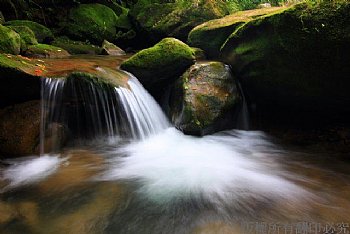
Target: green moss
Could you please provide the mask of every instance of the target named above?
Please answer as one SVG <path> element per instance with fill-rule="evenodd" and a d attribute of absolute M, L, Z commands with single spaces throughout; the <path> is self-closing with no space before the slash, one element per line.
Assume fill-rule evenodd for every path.
<path fill-rule="evenodd" d="M 102 50 L 102 48 L 85 42 L 77 41 L 70 40 L 69 38 L 65 37 L 59 37 L 61 38 L 56 38 L 55 41 L 52 42 L 52 45 L 62 48 L 69 52 L 71 54 L 101 54 Z"/>
<path fill-rule="evenodd" d="M 166 79 L 173 78 L 185 71 L 187 67 L 194 63 L 195 58 L 192 49 L 188 46 L 182 42 L 174 38 L 165 38 L 154 46 L 150 48 L 142 50 L 131 57 L 125 61 L 121 64 L 121 68 L 130 72 L 134 74 L 146 87 L 150 87 L 154 84 Z"/>
<path fill-rule="evenodd" d="M 206 52 L 210 58 L 218 57 L 222 45 L 226 40 L 238 27 L 247 22 L 252 20 L 257 17 L 275 12 L 282 11 L 280 10 L 284 8 L 274 7 L 276 8 L 269 8 L 238 12 L 224 17 L 219 19 L 212 20 L 199 25 L 190 31 L 188 38 L 188 43 L 189 45 L 201 48 L 206 51 Z"/>
<path fill-rule="evenodd" d="M 4 24 L 6 25 L 13 26 L 25 26 L 29 28 L 33 31 L 38 42 L 41 43 L 43 42 L 52 40 L 54 36 L 53 35 L 50 29 L 38 23 L 32 21 L 26 20 L 11 20 L 13 21 L 8 21 Z"/>
<path fill-rule="evenodd" d="M 82 4 L 77 7 L 71 10 L 69 15 L 69 19 L 68 23 L 64 25 L 64 32 L 69 36 L 74 39 L 83 41 L 88 40 L 92 43 L 98 44 L 102 43 L 104 39 L 111 41 L 115 39 L 116 34 L 117 20 L 118 18 L 114 11 L 108 7 L 104 5 L 98 4 Z"/>
<path fill-rule="evenodd" d="M 22 70 L 35 69 L 35 66 L 33 65 L 25 59 L 24 59 L 19 56 L 14 56 L 10 55 L 0 54 L 0 67 L 3 68 L 8 68 Z"/>
<path fill-rule="evenodd" d="M 222 17 L 227 14 L 226 4 L 221 1 L 205 0 L 196 1 L 198 0 L 184 1 L 179 0 L 173 1 L 159 1 L 139 0 L 129 13 L 133 19 L 143 32 L 147 32 L 152 37 L 157 38 L 167 36 L 172 36 L 186 41 L 188 32 L 197 25 L 209 20 Z"/>
<path fill-rule="evenodd" d="M 348 76 L 350 69 L 348 63 L 350 56 L 349 44 L 350 40 L 350 17 L 348 13 L 350 9 L 350 2 L 324 2 L 320 4 L 312 5 L 303 3 L 279 12 L 259 17 L 238 27 L 227 40 L 221 49 L 224 60 L 231 65 L 235 72 L 240 75 L 242 85 L 247 91 L 249 98 L 264 110 L 266 115 L 276 110 L 280 112 L 293 112 L 295 116 L 303 114 L 311 116 L 316 112 L 318 117 L 327 116 L 326 109 L 335 110 L 342 112 L 350 112 L 350 108 L 344 108 L 348 106 L 350 82 Z"/>
<path fill-rule="evenodd" d="M 27 49 L 28 45 L 34 45 L 38 44 L 37 40 L 36 40 L 34 32 L 29 28 L 26 26 L 8 26 L 15 31 L 20 35 L 21 39 L 21 51 L 25 51 Z"/>
<path fill-rule="evenodd" d="M 0 53 L 7 53 L 14 54 L 18 54 L 20 53 L 20 49 L 21 43 L 20 36 L 16 32 L 9 28 L 4 26 L 0 25 Z"/>
<path fill-rule="evenodd" d="M 105 89 L 110 89 L 116 87 L 122 87 L 129 88 L 129 87 L 127 83 L 128 79 L 128 75 L 121 71 L 116 70 L 103 67 L 103 70 L 108 72 L 98 72 L 95 74 L 88 73 L 84 72 L 74 72 L 68 75 L 67 80 L 73 79 L 74 80 L 79 80 L 84 81 L 90 83 L 94 83 L 95 85 Z"/>
<path fill-rule="evenodd" d="M 55 46 L 44 44 L 36 44 L 38 45 L 34 45 L 27 47 L 29 48 L 25 51 L 25 55 L 29 57 L 42 58 L 60 58 L 69 56 L 69 53 L 65 50 L 61 48 Z"/>

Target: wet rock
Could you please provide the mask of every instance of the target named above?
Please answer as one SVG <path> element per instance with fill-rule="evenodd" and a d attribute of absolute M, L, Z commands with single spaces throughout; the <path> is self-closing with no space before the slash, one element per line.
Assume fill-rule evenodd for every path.
<path fill-rule="evenodd" d="M 143 32 L 153 41 L 157 41 L 161 38 L 168 37 L 174 37 L 182 40 L 186 40 L 188 32 L 197 25 L 209 20 L 222 17 L 228 13 L 226 4 L 222 1 L 205 0 L 177 1 L 151 0 L 153 1 L 139 0 L 130 11 L 129 14 L 133 21 L 138 26 L 138 31 Z"/>
<path fill-rule="evenodd" d="M 191 66 L 180 78 L 174 88 L 172 96 L 172 120 L 175 124 L 175 126 L 186 134 L 193 135 L 204 135 L 213 133 L 225 129 L 230 129 L 235 125 L 234 116 L 242 100 L 234 78 L 231 73 L 229 68 L 221 62 L 201 62 Z"/>
<path fill-rule="evenodd" d="M 177 77 L 183 73 L 188 67 L 194 63 L 195 57 L 192 49 L 184 43 L 174 38 L 165 38 L 154 46 L 150 48 L 142 50 L 125 61 L 121 64 L 121 68 L 132 73 L 136 76 L 146 89 L 150 90 L 152 93 L 157 92 L 157 88 L 168 85 L 175 81 Z"/>
<path fill-rule="evenodd" d="M 9 28 L 10 28 L 20 35 L 21 41 L 21 52 L 27 50 L 28 46 L 33 45 L 37 45 L 38 43 L 38 41 L 36 40 L 34 32 L 28 27 L 26 26 L 9 26 Z"/>
<path fill-rule="evenodd" d="M 191 47 L 194 53 L 195 59 L 198 60 L 205 60 L 207 57 L 205 51 L 199 48 L 193 47 Z"/>
<path fill-rule="evenodd" d="M 36 66 L 36 61 L 30 61 L 23 57 L 10 55 L 0 54 L 0 109 L 6 106 L 31 100 L 36 100 L 40 99 L 40 77 L 34 75 L 37 72 L 42 71 L 40 67 Z"/>
<path fill-rule="evenodd" d="M 16 55 L 20 53 L 21 44 L 21 40 L 20 35 L 11 29 L 7 27 L 0 25 L 0 53 L 5 53 L 14 54 Z"/>
<path fill-rule="evenodd" d="M 102 44 L 102 54 L 107 55 L 117 56 L 121 55 L 125 55 L 125 51 L 120 48 L 112 43 L 111 43 L 106 40 L 104 40 Z"/>
<path fill-rule="evenodd" d="M 191 30 L 188 36 L 188 44 L 191 46 L 198 47 L 204 50 L 207 54 L 209 58 L 214 58 L 219 57 L 221 47 L 230 35 L 240 26 L 245 23 L 254 19 L 254 18 L 282 10 L 283 8 L 274 7 L 270 9 L 260 9 L 244 11 L 237 12 L 224 17 L 223 18 L 211 20 L 197 26 Z"/>
<path fill-rule="evenodd" d="M 320 4 L 311 6 L 306 4 L 299 4 L 279 12 L 260 17 L 245 23 L 229 36 L 222 48 L 222 56 L 225 62 L 231 65 L 234 72 L 238 74 L 243 88 L 246 92 L 248 98 L 256 108 L 257 117 L 262 125 L 265 122 L 291 124 L 298 126 L 315 125 L 321 126 L 333 122 L 348 122 L 350 114 L 350 82 L 348 78 L 350 73 L 350 30 L 348 26 L 350 22 L 350 3 L 346 1 L 341 1 L 336 3 L 324 2 Z"/>
<path fill-rule="evenodd" d="M 71 40 L 67 37 L 60 37 L 55 39 L 52 43 L 53 46 L 59 47 L 65 50 L 69 53 L 73 55 L 76 54 L 84 54 L 97 55 L 102 53 L 102 48 L 98 46 L 90 44 L 90 43 L 79 41 L 75 41 Z"/>
<path fill-rule="evenodd" d="M 11 21 L 7 21 L 5 24 L 5 25 L 10 26 L 25 26 L 31 29 L 34 33 L 36 38 L 39 43 L 48 43 L 52 41 L 54 37 L 51 31 L 51 30 L 46 27 L 45 26 L 33 21 L 25 20 L 13 20 Z"/>
<path fill-rule="evenodd" d="M 36 44 L 38 45 L 33 45 L 28 47 L 24 54 L 25 54 L 25 56 L 32 58 L 62 58 L 69 57 L 70 55 L 67 51 L 61 48 L 55 46 L 43 44 Z"/>
<path fill-rule="evenodd" d="M 0 111 L 0 150 L 1 154 L 7 156 L 23 156 L 27 155 L 38 154 L 36 150 L 38 148 L 40 131 L 40 101 L 31 101 L 24 103 L 7 107 Z"/>
<path fill-rule="evenodd" d="M 77 7 L 70 10 L 69 19 L 64 28 L 63 33 L 73 39 L 83 41 L 87 40 L 95 44 L 101 44 L 105 39 L 111 41 L 116 38 L 116 34 L 117 20 L 118 18 L 114 11 L 108 7 L 104 5 L 98 4 L 82 4 Z"/>

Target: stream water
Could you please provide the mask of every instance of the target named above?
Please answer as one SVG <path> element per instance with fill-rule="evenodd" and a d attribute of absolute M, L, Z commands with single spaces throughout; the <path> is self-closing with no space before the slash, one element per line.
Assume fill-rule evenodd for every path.
<path fill-rule="evenodd" d="M 157 103 L 129 73 L 128 88 L 116 88 L 107 92 L 93 86 L 88 86 L 89 93 L 84 97 L 91 104 L 76 108 L 87 117 L 78 124 L 88 131 L 83 133 L 72 130 L 73 135 L 86 136 L 83 142 L 75 142 L 62 149 L 54 148 L 53 153 L 45 153 L 45 138 L 42 138 L 42 155 L 8 160 L 1 169 L 0 220 L 0 233 L 153 233 L 350 233 L 350 163 L 337 160 L 332 154 L 318 154 L 284 146 L 261 131 L 231 130 L 200 138 L 184 135 L 169 124 Z M 43 83 L 43 136 L 49 125 L 58 121 L 67 121 L 70 127 L 79 123 L 66 114 L 64 96 L 65 92 L 79 94 L 79 88 L 67 85 L 64 80 L 45 79 Z"/>

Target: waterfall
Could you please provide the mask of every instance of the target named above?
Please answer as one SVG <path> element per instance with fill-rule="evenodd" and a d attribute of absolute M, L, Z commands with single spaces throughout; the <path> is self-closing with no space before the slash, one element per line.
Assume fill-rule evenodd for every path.
<path fill-rule="evenodd" d="M 159 106 L 133 75 L 125 72 L 125 74 L 128 78 L 127 87 L 114 87 L 110 85 L 102 83 L 98 83 L 91 80 L 76 78 L 61 79 L 57 78 L 42 78 L 41 128 L 40 147 L 40 153 L 59 150 L 61 141 L 63 137 L 68 135 L 75 143 L 81 140 L 92 139 L 103 139 L 106 135 L 109 141 L 114 141 L 120 138 L 143 139 L 152 134 L 156 134 L 169 126 L 168 120 Z"/>

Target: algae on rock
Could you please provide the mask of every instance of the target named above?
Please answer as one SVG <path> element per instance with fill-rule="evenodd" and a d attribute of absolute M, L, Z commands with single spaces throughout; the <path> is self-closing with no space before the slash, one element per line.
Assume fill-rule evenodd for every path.
<path fill-rule="evenodd" d="M 188 32 L 197 25 L 209 20 L 222 17 L 228 13 L 227 7 L 225 3 L 221 1 L 205 0 L 193 0 L 189 1 L 177 0 L 172 1 L 158 0 L 140 0 L 132 8 L 129 13 L 132 19 L 137 26 L 140 32 L 146 32 L 152 41 L 156 41 L 160 38 L 169 37 L 174 37 L 182 40 L 186 40 Z"/>
<path fill-rule="evenodd" d="M 34 32 L 29 28 L 26 26 L 7 26 L 10 28 L 15 31 L 20 35 L 21 41 L 21 52 L 27 50 L 28 46 L 33 45 L 37 45 L 38 43 L 38 41 L 36 40 Z"/>
<path fill-rule="evenodd" d="M 6 21 L 5 25 L 10 26 L 25 26 L 32 30 L 34 33 L 36 38 L 39 43 L 47 43 L 53 40 L 54 37 L 52 32 L 51 31 L 51 30 L 46 27 L 45 26 L 33 21 L 25 20 L 14 20 L 10 21 Z"/>
<path fill-rule="evenodd" d="M 105 40 L 113 41 L 116 37 L 116 30 L 118 17 L 113 10 L 106 6 L 101 4 L 82 4 L 77 7 L 70 10 L 69 18 L 68 22 L 64 26 L 64 30 L 63 32 L 73 39 L 83 41 L 87 40 L 91 42 L 91 43 L 100 44 Z"/>
<path fill-rule="evenodd" d="M 20 53 L 21 44 L 21 40 L 20 35 L 11 29 L 7 27 L 0 25 L 0 53 L 7 53 L 14 54 L 16 55 Z"/>
<path fill-rule="evenodd" d="M 177 128 L 178 128 L 186 134 L 193 135 L 204 135 L 213 133 L 218 131 L 235 127 L 235 115 L 239 108 L 242 100 L 239 89 L 237 87 L 236 81 L 232 75 L 228 66 L 220 62 L 202 62 L 192 65 L 178 80 L 174 87 L 171 100 L 172 112 L 172 120 Z"/>
<path fill-rule="evenodd" d="M 274 7 L 272 8 L 268 8 L 237 12 L 219 19 L 215 19 L 204 23 L 197 26 L 191 30 L 188 36 L 188 44 L 191 46 L 198 47 L 204 50 L 210 58 L 219 57 L 220 49 L 223 44 L 227 39 L 238 27 L 247 22 L 252 20 L 257 17 L 264 15 L 273 13 L 281 10 L 286 8 L 280 7 Z"/>
<path fill-rule="evenodd" d="M 189 66 L 193 64 L 195 59 L 193 50 L 186 44 L 174 38 L 165 38 L 154 46 L 140 51 L 128 59 L 121 64 L 121 68 L 134 74 L 147 89 L 155 88 L 163 85 L 167 85 L 175 81 L 175 79 L 185 71 Z"/>
<path fill-rule="evenodd" d="M 61 58 L 68 57 L 70 54 L 65 50 L 61 48 L 55 46 L 43 44 L 36 44 L 38 45 L 33 45 L 29 46 L 25 52 L 25 55 L 29 57 L 36 58 Z"/>
<path fill-rule="evenodd" d="M 350 113 L 350 82 L 348 78 L 350 73 L 350 3 L 341 1 L 333 3 L 326 2 L 315 5 L 299 4 L 280 12 L 259 17 L 244 24 L 237 28 L 227 40 L 222 48 L 222 58 L 229 64 L 240 79 L 243 87 L 248 95 L 248 99 L 259 108 L 261 117 L 267 119 L 291 122 L 295 121 L 313 123 L 320 121 L 331 121 L 335 119 L 341 119 Z M 291 119 L 285 116 L 294 116 Z"/>

